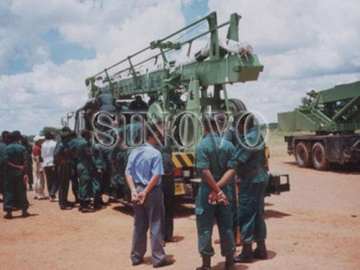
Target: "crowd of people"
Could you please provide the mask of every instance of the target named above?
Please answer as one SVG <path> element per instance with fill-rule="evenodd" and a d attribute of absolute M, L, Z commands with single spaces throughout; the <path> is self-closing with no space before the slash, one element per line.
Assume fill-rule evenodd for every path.
<path fill-rule="evenodd" d="M 256 121 L 250 112 L 239 112 L 234 117 L 234 126 L 226 130 L 226 141 L 219 136 L 219 125 L 221 121 L 205 117 L 203 123 L 202 140 L 198 142 L 195 149 L 196 167 L 202 180 L 200 184 L 195 204 L 196 223 L 198 232 L 198 249 L 202 259 L 202 265 L 196 270 L 206 270 L 211 269 L 211 258 L 215 253 L 211 240 L 215 221 L 219 229 L 221 254 L 225 257 L 225 269 L 235 269 L 234 263 L 251 263 L 255 259 L 267 259 L 267 252 L 265 243 L 266 235 L 266 226 L 264 216 L 264 198 L 268 181 L 267 162 L 265 155 L 265 143 L 260 131 L 255 125 Z M 173 264 L 172 260 L 167 259 L 161 242 L 163 231 L 163 225 L 161 195 L 160 184 L 164 179 L 164 162 L 160 160 L 164 157 L 164 148 L 159 148 L 157 138 L 161 137 L 155 125 L 150 127 L 154 132 L 148 133 L 146 142 L 131 153 L 126 167 L 125 174 L 128 185 L 131 190 L 131 199 L 134 205 L 134 226 L 131 253 L 131 261 L 134 266 L 143 263 L 146 250 L 146 233 L 150 229 L 151 241 L 151 253 L 152 263 L 155 268 Z M 238 227 L 241 233 L 242 251 L 234 257 L 236 239 Z M 256 242 L 256 249 L 252 249 L 252 242 Z M 239 192 L 235 192 L 238 185 Z"/>
<path fill-rule="evenodd" d="M 92 212 L 105 208 L 106 204 L 101 197 L 105 190 L 111 195 L 111 190 L 116 189 L 119 184 L 127 186 L 134 209 L 134 225 L 131 252 L 131 261 L 134 266 L 143 263 L 146 250 L 147 233 L 150 229 L 151 253 L 152 263 L 155 268 L 171 265 L 173 261 L 166 258 L 163 243 L 177 241 L 173 236 L 174 198 L 174 185 L 171 143 L 172 138 L 164 135 L 164 122 L 150 125 L 143 144 L 135 148 L 129 149 L 127 141 L 127 130 L 120 126 L 115 133 L 116 143 L 112 148 L 103 147 L 101 140 L 94 140 L 94 134 L 88 130 L 81 131 L 81 138 L 77 138 L 76 133 L 67 127 L 61 129 L 60 137 L 55 141 L 54 134 L 49 132 L 43 136 L 37 135 L 34 139 L 34 147 L 29 146 L 27 139 L 17 131 L 2 133 L 2 140 L 0 144 L 1 188 L 6 219 L 11 219 L 13 210 L 18 208 L 22 209 L 22 218 L 30 215 L 27 211 L 29 205 L 26 195 L 26 185 L 33 191 L 34 199 L 48 199 L 53 202 L 58 201 L 61 210 L 70 210 L 76 206 L 83 213 Z M 202 264 L 197 270 L 211 269 L 211 258 L 215 253 L 212 243 L 212 232 L 215 221 L 219 230 L 221 255 L 225 257 L 225 269 L 234 269 L 234 263 L 250 263 L 255 259 L 267 259 L 267 252 L 265 244 L 266 234 L 266 226 L 264 216 L 264 199 L 268 178 L 266 163 L 264 138 L 255 126 L 254 116 L 248 112 L 239 112 L 234 117 L 234 125 L 226 131 L 226 141 L 219 134 L 219 122 L 212 118 L 205 117 L 203 123 L 203 137 L 195 147 L 196 160 L 195 165 L 201 179 L 195 204 L 196 223 L 198 234 L 198 249 L 202 259 Z M 242 252 L 234 257 L 236 238 L 238 229 L 241 233 Z M 75 201 L 71 203 L 68 199 L 70 182 Z M 49 197 L 45 196 L 45 178 Z M 255 241 L 256 249 L 251 248 Z M 35 170 L 33 180 L 32 166 Z"/>
<path fill-rule="evenodd" d="M 33 199 L 40 200 L 48 199 L 52 202 L 58 202 L 61 210 L 70 210 L 79 204 L 78 210 L 82 212 L 92 212 L 107 207 L 102 198 L 102 183 L 105 166 L 100 147 L 93 142 L 90 131 L 83 130 L 80 140 L 70 128 L 65 127 L 61 129 L 60 137 L 56 140 L 54 133 L 48 132 L 43 136 L 38 135 L 34 137 L 34 143 L 33 147 L 30 146 L 26 137 L 21 135 L 19 131 L 10 132 L 6 131 L 2 131 L 2 139 L 0 143 L 0 165 L 1 163 L 0 180 L 1 191 L 3 198 L 3 207 L 6 214 L 3 218 L 8 219 L 13 219 L 12 211 L 22 209 L 23 212 L 22 217 L 30 216 L 27 210 L 29 205 L 26 193 L 27 188 L 33 192 Z M 71 202 L 68 199 L 70 182 L 75 200 Z M 45 185 L 47 189 L 45 192 Z"/>

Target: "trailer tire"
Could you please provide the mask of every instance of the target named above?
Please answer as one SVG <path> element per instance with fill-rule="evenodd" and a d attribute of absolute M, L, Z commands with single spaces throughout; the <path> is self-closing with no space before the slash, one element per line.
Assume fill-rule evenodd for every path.
<path fill-rule="evenodd" d="M 296 145 L 295 154 L 296 160 L 299 166 L 302 167 L 311 167 L 311 161 L 310 154 L 304 142 L 300 142 Z"/>
<path fill-rule="evenodd" d="M 326 170 L 328 169 L 330 164 L 327 158 L 326 157 L 325 149 L 324 145 L 320 142 L 317 142 L 313 145 L 312 150 L 312 159 L 313 165 L 316 170 Z"/>

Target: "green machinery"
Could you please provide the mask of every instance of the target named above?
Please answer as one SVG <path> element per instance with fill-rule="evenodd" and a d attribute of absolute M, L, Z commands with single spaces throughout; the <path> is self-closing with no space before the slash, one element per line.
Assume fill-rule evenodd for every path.
<path fill-rule="evenodd" d="M 197 180 L 194 170 L 194 146 L 201 137 L 201 126 L 199 122 L 203 114 L 225 113 L 229 120 L 234 112 L 247 109 L 240 99 L 228 99 L 226 85 L 240 82 L 255 81 L 263 70 L 263 66 L 259 61 L 257 55 L 253 54 L 251 46 L 239 44 L 239 21 L 241 17 L 237 13 L 232 14 L 227 22 L 218 25 L 216 13 L 212 12 L 207 16 L 162 39 L 151 42 L 149 46 L 108 67 L 85 80 L 89 93 L 90 100 L 84 107 L 77 111 L 75 123 L 78 130 L 89 125 L 89 117 L 86 117 L 91 99 L 95 99 L 102 89 L 109 91 L 120 105 L 119 114 L 133 115 L 138 112 L 129 110 L 129 102 L 139 95 L 153 101 L 144 114 L 149 122 L 157 116 L 163 119 L 170 125 L 169 130 L 175 139 L 176 143 L 172 159 L 175 165 L 175 194 L 194 198 L 196 191 Z M 179 36 L 187 36 L 199 29 L 203 29 L 184 41 L 177 41 Z M 193 48 L 200 43 L 204 43 L 202 48 L 194 52 Z M 226 36 L 222 41 L 219 37 L 224 29 Z M 271 193 L 277 193 L 276 187 Z M 207 36 L 207 43 L 202 39 Z M 228 26 L 227 32 L 223 27 Z"/>
<path fill-rule="evenodd" d="M 229 21 L 219 25 L 215 11 L 207 16 L 172 34 L 162 39 L 151 42 L 149 46 L 118 62 L 86 80 L 90 98 L 95 98 L 99 90 L 96 84 L 97 79 L 101 76 L 109 89 L 117 100 L 125 100 L 130 99 L 137 95 L 146 95 L 156 100 L 148 110 L 148 113 L 151 117 L 155 115 L 160 116 L 170 121 L 184 112 L 198 116 L 202 113 L 223 110 L 228 112 L 247 108 L 239 99 L 228 99 L 225 85 L 230 84 L 257 80 L 263 67 L 249 45 L 242 46 L 239 42 L 239 30 L 238 25 L 241 17 L 237 14 L 232 14 Z M 203 27 L 202 22 L 207 22 L 208 30 L 181 42 L 172 41 L 171 39 L 177 37 L 182 33 L 186 34 L 199 26 Z M 191 124 L 185 124 L 182 141 L 197 141 L 200 135 L 200 130 L 190 130 Z M 200 50 L 192 53 L 192 48 L 199 39 L 207 35 L 208 37 L 207 44 Z M 221 42 L 219 38 L 220 28 L 229 25 L 225 40 Z M 171 57 L 183 56 L 182 60 L 171 59 Z M 193 138 L 186 138 L 190 134 L 194 134 Z"/>
<path fill-rule="evenodd" d="M 285 139 L 288 145 L 288 154 L 294 154 L 297 162 L 302 167 L 313 167 L 318 170 L 324 170 L 328 169 L 331 163 L 339 163 L 339 164 L 360 162 L 360 134 L 356 134 L 356 130 L 360 129 L 360 81 L 339 85 L 329 89 L 320 91 L 313 90 L 307 93 L 307 97 L 302 99 L 302 105 L 291 112 L 278 113 L 278 122 L 280 130 L 292 132 L 299 131 L 311 131 L 315 134 L 308 135 L 286 136 Z"/>

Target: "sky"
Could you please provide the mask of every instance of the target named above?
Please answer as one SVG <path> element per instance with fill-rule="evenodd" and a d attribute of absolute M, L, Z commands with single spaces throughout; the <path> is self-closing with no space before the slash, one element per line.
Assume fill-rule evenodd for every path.
<path fill-rule="evenodd" d="M 23 134 L 36 135 L 46 126 L 61 127 L 61 118 L 69 112 L 81 107 L 88 98 L 84 79 L 148 46 L 151 41 L 162 38 L 199 19 L 216 10 L 218 22 L 226 22 L 232 13 L 237 12 L 242 17 L 239 24 L 239 42 L 250 44 L 264 66 L 264 70 L 255 82 L 238 83 L 227 87 L 229 97 L 242 99 L 248 109 L 264 117 L 267 122 L 277 122 L 278 112 L 290 111 L 297 107 L 308 91 L 328 89 L 338 84 L 348 83 L 360 80 L 360 6 L 358 0 L 226 0 L 34 0 L 1 0 L 0 5 L 0 130 L 20 130 Z"/>

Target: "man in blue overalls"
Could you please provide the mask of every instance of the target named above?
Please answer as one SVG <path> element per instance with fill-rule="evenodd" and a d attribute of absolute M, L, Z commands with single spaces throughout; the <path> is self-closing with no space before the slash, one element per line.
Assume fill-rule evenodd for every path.
<path fill-rule="evenodd" d="M 214 254 L 214 250 L 212 246 L 211 241 L 214 219 L 216 219 L 219 230 L 221 249 L 221 254 L 226 257 L 225 269 L 234 269 L 233 254 L 235 251 L 235 242 L 233 230 L 233 210 L 231 205 L 234 198 L 232 196 L 232 189 L 229 183 L 234 176 L 236 165 L 234 153 L 234 147 L 230 141 L 222 140 L 217 132 L 217 126 L 215 120 L 204 116 L 203 127 L 204 138 L 196 145 L 196 167 L 201 173 L 202 181 L 199 188 L 196 200 L 196 209 L 195 209 L 198 234 L 198 247 L 203 261 L 202 266 L 196 269 L 203 270 L 211 269 L 211 258 Z"/>
<path fill-rule="evenodd" d="M 9 144 L 4 148 L 2 155 L 2 161 L 5 165 L 4 190 L 4 211 L 6 212 L 5 219 L 12 219 L 12 210 L 16 203 L 22 210 L 22 217 L 27 217 L 30 215 L 27 211 L 29 205 L 26 194 L 26 184 L 29 178 L 28 175 L 27 152 L 24 146 L 18 143 L 19 137 L 17 133 L 13 132 L 8 135 L 8 140 Z"/>
<path fill-rule="evenodd" d="M 93 191 L 94 179 L 95 168 L 96 170 L 93 154 L 92 135 L 89 130 L 83 130 L 81 133 L 82 138 L 77 140 L 72 144 L 72 148 L 76 151 L 77 162 L 77 171 L 79 178 L 79 200 L 80 204 L 79 211 L 84 212 L 82 213 L 94 212 L 94 208 L 90 207 L 90 201 Z"/>
<path fill-rule="evenodd" d="M 242 246 L 242 252 L 234 259 L 236 263 L 249 263 L 253 261 L 253 258 L 260 259 L 267 259 L 267 253 L 265 244 L 266 234 L 266 226 L 264 216 L 264 198 L 269 177 L 266 169 L 265 144 L 263 137 L 258 128 L 254 124 L 254 116 L 250 113 L 245 111 L 241 111 L 234 116 L 234 124 L 236 128 L 238 141 L 236 148 L 236 159 L 238 163 L 238 173 L 241 179 L 239 183 L 239 196 L 238 219 L 241 230 Z M 252 242 L 257 242 L 257 248 L 252 253 Z"/>
<path fill-rule="evenodd" d="M 68 200 L 68 194 L 70 181 L 72 177 L 72 171 L 74 167 L 75 159 L 73 154 L 70 150 L 69 142 L 71 141 L 72 137 L 71 138 L 72 132 L 69 127 L 63 127 L 61 130 L 60 140 L 58 140 L 54 151 L 54 163 L 57 169 L 59 182 L 59 205 L 61 210 L 71 210 L 73 205 Z"/>

